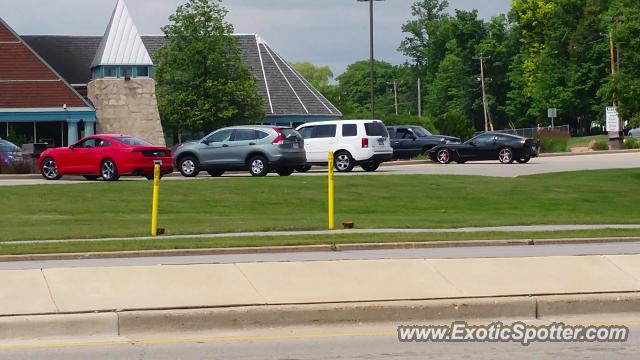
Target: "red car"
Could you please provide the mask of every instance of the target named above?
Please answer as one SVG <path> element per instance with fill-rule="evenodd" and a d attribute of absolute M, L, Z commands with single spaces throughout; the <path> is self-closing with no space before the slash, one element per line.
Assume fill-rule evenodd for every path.
<path fill-rule="evenodd" d="M 95 180 L 101 177 L 107 181 L 116 181 L 121 175 L 144 176 L 152 180 L 154 171 L 154 160 L 161 160 L 161 175 L 170 174 L 173 170 L 173 159 L 169 148 L 161 146 L 156 146 L 135 137 L 126 135 L 106 135 L 102 134 L 89 136 L 68 147 L 63 147 L 48 149 L 43 152 L 39 159 L 39 166 L 42 176 L 48 180 L 56 180 L 65 175 L 81 175 L 90 180 Z"/>

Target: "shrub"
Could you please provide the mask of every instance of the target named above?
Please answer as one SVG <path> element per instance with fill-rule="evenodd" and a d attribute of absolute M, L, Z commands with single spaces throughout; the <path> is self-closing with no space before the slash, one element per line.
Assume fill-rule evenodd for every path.
<path fill-rule="evenodd" d="M 31 162 L 23 160 L 14 162 L 10 164 L 4 162 L 0 158 L 0 174 L 27 174 L 31 173 Z"/>
<path fill-rule="evenodd" d="M 568 137 L 549 137 L 547 138 L 540 139 L 540 152 L 544 153 L 567 152 L 568 146 Z"/>
<path fill-rule="evenodd" d="M 605 140 L 593 140 L 589 147 L 591 150 L 598 151 L 609 150 L 609 146 L 607 141 Z"/>
<path fill-rule="evenodd" d="M 626 137 L 624 141 L 624 148 L 627 149 L 640 149 L 640 139 L 632 137 Z"/>

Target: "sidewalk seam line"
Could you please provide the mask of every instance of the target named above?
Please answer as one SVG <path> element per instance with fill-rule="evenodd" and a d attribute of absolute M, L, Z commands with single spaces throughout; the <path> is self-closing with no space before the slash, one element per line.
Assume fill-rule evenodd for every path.
<path fill-rule="evenodd" d="M 637 283 L 640 284 L 640 279 L 636 277 L 636 276 L 624 269 L 619 266 L 609 258 L 612 254 L 608 254 L 604 255 L 599 255 L 601 256 L 608 262 L 623 273 L 628 276 L 632 279 Z"/>
<path fill-rule="evenodd" d="M 51 290 L 47 277 L 44 271 L 45 270 L 41 268 L 40 271 L 42 275 L 44 280 L 47 287 L 48 292 L 51 300 L 56 310 L 56 314 L 57 313 L 61 312 L 56 302 Z"/>
<path fill-rule="evenodd" d="M 238 265 L 238 263 L 233 263 L 234 267 L 238 270 L 250 285 L 256 293 L 257 294 L 260 296 L 263 301 L 264 305 L 270 305 L 267 301 L 267 300 L 263 295 L 256 287 L 251 281 L 249 278 L 242 270 Z"/>

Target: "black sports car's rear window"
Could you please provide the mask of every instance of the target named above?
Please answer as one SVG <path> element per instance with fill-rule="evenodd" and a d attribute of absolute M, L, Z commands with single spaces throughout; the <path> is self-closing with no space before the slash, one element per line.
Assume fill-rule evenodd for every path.
<path fill-rule="evenodd" d="M 383 124 L 379 122 L 371 122 L 369 123 L 365 123 L 364 125 L 367 136 L 376 136 L 389 137 L 387 130 Z"/>

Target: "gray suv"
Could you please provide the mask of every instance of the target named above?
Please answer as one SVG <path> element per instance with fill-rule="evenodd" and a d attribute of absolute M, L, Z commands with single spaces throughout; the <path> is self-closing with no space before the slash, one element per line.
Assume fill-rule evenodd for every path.
<path fill-rule="evenodd" d="M 225 171 L 240 170 L 248 170 L 252 176 L 265 176 L 273 169 L 281 176 L 287 176 L 293 174 L 295 167 L 306 166 L 306 156 L 303 137 L 295 130 L 287 127 L 250 125 L 252 126 L 237 126 L 224 128 L 214 131 L 200 140 L 180 144 L 174 152 L 175 165 L 182 175 L 186 177 L 196 177 L 201 170 L 205 170 L 212 176 L 221 176 Z"/>

